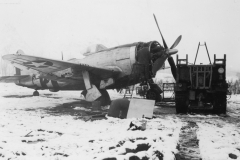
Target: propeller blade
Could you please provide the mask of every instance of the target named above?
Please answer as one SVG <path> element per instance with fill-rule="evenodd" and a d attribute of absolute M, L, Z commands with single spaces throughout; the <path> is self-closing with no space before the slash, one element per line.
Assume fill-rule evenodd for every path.
<path fill-rule="evenodd" d="M 170 57 L 172 56 L 168 57 L 168 62 L 171 68 L 171 71 L 174 78 L 176 81 L 177 73 L 177 69 L 174 61 L 172 57 Z"/>
<path fill-rule="evenodd" d="M 177 71 L 175 63 L 172 57 L 170 56 L 177 53 L 179 51 L 176 49 L 174 49 L 179 43 L 180 42 L 182 37 L 181 35 L 177 38 L 169 50 L 168 47 L 162 34 L 155 15 L 153 13 L 154 18 L 160 34 L 162 39 L 165 50 L 161 53 L 157 54 L 158 55 L 158 59 L 154 62 L 152 69 L 153 74 L 156 75 L 157 71 L 162 68 L 163 65 L 166 59 L 168 59 L 169 65 L 170 65 L 172 74 L 175 80 L 176 80 L 177 75 Z M 163 53 L 164 52 L 166 53 Z"/>
<path fill-rule="evenodd" d="M 161 68 L 163 65 L 166 59 L 162 57 L 163 58 L 158 58 L 154 63 L 152 69 L 153 75 L 157 75 L 156 74 L 159 69 L 161 69 Z"/>
<path fill-rule="evenodd" d="M 171 57 L 171 55 L 175 54 L 179 51 L 176 49 L 168 49 L 162 52 L 160 52 L 156 55 L 159 57 L 154 63 L 152 69 L 153 74 L 155 75 L 158 70 L 161 69 L 164 64 L 165 60 L 170 57 Z"/>
<path fill-rule="evenodd" d="M 180 35 L 176 40 L 172 46 L 169 48 L 171 49 L 175 48 L 177 46 L 181 40 L 182 36 Z"/>
<path fill-rule="evenodd" d="M 153 14 L 155 21 L 159 31 L 162 38 L 162 39 L 164 46 L 165 49 L 168 49 L 168 47 L 165 41 L 161 32 L 156 18 L 154 14 Z"/>
<path fill-rule="evenodd" d="M 166 53 L 170 56 L 177 53 L 179 51 L 176 49 L 168 49 L 167 48 Z"/>

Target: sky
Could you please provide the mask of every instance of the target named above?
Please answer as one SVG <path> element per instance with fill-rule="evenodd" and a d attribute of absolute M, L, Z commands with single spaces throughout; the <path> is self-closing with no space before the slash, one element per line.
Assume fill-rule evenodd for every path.
<path fill-rule="evenodd" d="M 108 47 L 137 42 L 141 41 L 146 42 L 156 40 L 163 44 L 153 17 L 153 12 L 156 16 L 162 33 L 169 47 L 172 45 L 179 35 L 182 35 L 182 40 L 176 48 L 179 50 L 178 54 L 180 58 L 184 58 L 187 53 L 189 56 L 189 62 L 193 62 L 197 51 L 198 43 L 202 43 L 206 42 L 210 56 L 213 62 L 213 55 L 216 54 L 218 58 L 222 58 L 223 54 L 227 54 L 227 67 L 229 72 L 233 71 L 237 72 L 240 68 L 240 46 L 240 0 L 167 0 L 86 0 L 67 0 L 54 0 L 50 1 L 46 0 L 37 1 L 25 0 L 0 0 L 0 55 L 16 53 L 19 48 L 27 54 L 52 58 L 57 59 L 61 59 L 61 53 L 64 53 L 64 59 L 77 58 L 81 57 L 81 53 L 85 51 L 87 47 L 96 44 L 102 44 Z M 209 63 L 206 51 L 204 47 L 200 47 L 197 63 Z"/>

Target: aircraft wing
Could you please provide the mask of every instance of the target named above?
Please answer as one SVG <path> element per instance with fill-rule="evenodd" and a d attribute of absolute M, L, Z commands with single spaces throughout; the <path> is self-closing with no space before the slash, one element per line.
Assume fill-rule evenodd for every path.
<path fill-rule="evenodd" d="M 29 77 L 29 75 L 18 75 L 14 76 L 4 76 L 0 77 L 0 83 L 14 83 L 22 79 Z"/>
<path fill-rule="evenodd" d="M 101 68 L 93 66 L 90 66 L 86 64 L 81 64 L 77 62 L 71 62 L 59 60 L 57 60 L 45 58 L 35 56 L 14 54 L 11 54 L 3 56 L 3 59 L 9 61 L 15 66 L 23 66 L 27 69 L 31 71 L 36 71 L 40 74 L 51 76 L 55 77 L 56 79 L 54 80 L 61 79 L 62 79 L 66 76 L 61 74 L 62 71 L 65 71 L 64 74 L 70 69 L 71 70 L 72 69 L 76 71 L 77 72 L 86 71 L 99 77 L 102 79 L 104 79 L 112 77 L 116 74 L 120 73 L 120 71 L 109 68 Z M 70 77 L 71 78 L 69 75 L 68 78 Z"/>

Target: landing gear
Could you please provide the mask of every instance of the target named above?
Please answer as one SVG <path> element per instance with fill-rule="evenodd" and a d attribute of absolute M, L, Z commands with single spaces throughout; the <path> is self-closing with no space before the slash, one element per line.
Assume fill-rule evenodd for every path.
<path fill-rule="evenodd" d="M 102 96 L 97 99 L 96 101 L 100 101 L 101 106 L 102 106 L 110 105 L 111 104 L 111 100 L 109 95 L 107 91 L 104 89 L 99 89 L 99 90 L 102 95 Z"/>
<path fill-rule="evenodd" d="M 155 100 L 156 102 L 160 102 L 162 98 L 161 97 L 160 93 L 161 95 L 161 93 L 156 90 L 152 89 L 151 89 L 147 91 L 146 98 L 151 100 Z"/>
<path fill-rule="evenodd" d="M 101 97 L 100 97 L 94 101 L 100 101 L 101 106 L 111 105 L 109 104 L 111 104 L 111 100 L 109 95 L 107 91 L 104 89 L 99 89 L 100 94 L 101 92 Z M 85 89 L 81 94 L 86 98 L 87 91 Z"/>
<path fill-rule="evenodd" d="M 160 94 L 162 93 L 162 91 L 158 85 L 154 83 L 149 83 L 150 89 L 147 91 L 146 98 L 152 100 L 156 100 L 154 101 L 159 102 L 163 99 L 162 98 Z"/>
<path fill-rule="evenodd" d="M 36 90 L 33 92 L 33 96 L 39 96 L 39 92 Z"/>

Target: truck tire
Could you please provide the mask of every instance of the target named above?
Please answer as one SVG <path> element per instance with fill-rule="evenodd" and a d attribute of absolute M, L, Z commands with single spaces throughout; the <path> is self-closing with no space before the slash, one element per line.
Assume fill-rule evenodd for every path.
<path fill-rule="evenodd" d="M 155 100 L 156 102 L 160 102 L 161 101 L 161 97 L 160 93 L 156 90 L 151 89 L 147 91 L 146 98 L 151 100 Z"/>
<path fill-rule="evenodd" d="M 177 115 L 179 113 L 187 113 L 188 108 L 187 103 L 187 99 L 188 95 L 187 92 L 181 92 L 177 91 L 179 92 L 175 92 L 175 101 L 176 111 Z"/>
<path fill-rule="evenodd" d="M 213 113 L 218 114 L 226 114 L 227 101 L 227 97 L 226 92 L 217 92 L 215 95 L 213 106 Z"/>

